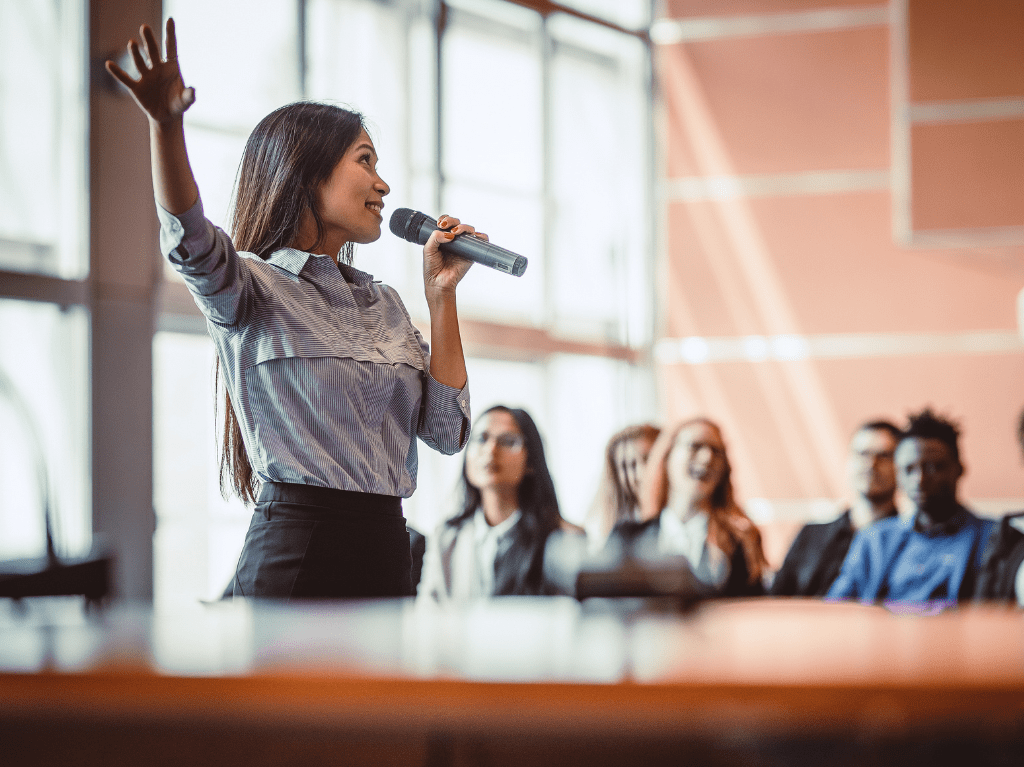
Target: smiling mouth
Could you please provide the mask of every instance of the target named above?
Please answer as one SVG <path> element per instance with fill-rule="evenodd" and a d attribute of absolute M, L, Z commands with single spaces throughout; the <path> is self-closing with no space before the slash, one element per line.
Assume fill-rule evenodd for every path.
<path fill-rule="evenodd" d="M 383 217 L 382 216 L 381 212 L 384 207 L 382 203 L 366 203 L 366 207 L 374 213 L 379 217 Z"/>

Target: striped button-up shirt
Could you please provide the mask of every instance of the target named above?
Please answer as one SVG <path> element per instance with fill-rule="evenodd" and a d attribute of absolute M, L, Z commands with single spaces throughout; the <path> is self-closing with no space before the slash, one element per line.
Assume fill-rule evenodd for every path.
<path fill-rule="evenodd" d="M 404 497 L 415 491 L 418 461 L 415 435 L 445 455 L 460 451 L 468 438 L 470 413 L 468 384 L 461 391 L 435 381 L 429 373 L 429 349 L 396 292 L 365 273 L 330 259 L 292 249 L 281 249 L 265 260 L 248 253 L 237 254 L 229 237 L 205 219 L 200 200 L 191 209 L 177 217 L 157 206 L 161 225 L 161 250 L 184 279 L 208 323 L 252 467 L 261 480 L 302 484 Z"/>

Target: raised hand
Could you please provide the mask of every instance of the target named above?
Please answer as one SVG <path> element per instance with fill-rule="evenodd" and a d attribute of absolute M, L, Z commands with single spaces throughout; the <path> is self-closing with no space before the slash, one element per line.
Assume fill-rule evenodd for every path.
<path fill-rule="evenodd" d="M 185 87 L 179 68 L 174 24 L 173 19 L 167 18 L 165 35 L 166 57 L 161 59 L 159 46 L 152 28 L 144 24 L 139 31 L 145 47 L 145 57 L 136 39 L 129 40 L 128 49 L 140 74 L 139 80 L 135 80 L 116 63 L 108 60 L 105 64 L 107 71 L 128 89 L 136 102 L 152 121 L 161 124 L 179 120 L 195 100 L 194 88 Z"/>

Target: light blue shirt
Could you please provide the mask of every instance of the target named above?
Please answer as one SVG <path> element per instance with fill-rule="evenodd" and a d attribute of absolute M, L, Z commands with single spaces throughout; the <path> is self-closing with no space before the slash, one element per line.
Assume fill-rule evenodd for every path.
<path fill-rule="evenodd" d="M 828 598 L 849 598 L 919 602 L 931 600 L 955 600 L 973 596 L 959 593 L 966 582 L 971 584 L 978 571 L 984 546 L 992 527 L 991 521 L 981 520 L 963 507 L 937 530 L 929 533 L 917 529 L 913 519 L 894 517 L 881 520 L 858 532 L 854 538 L 839 575 L 828 592 Z"/>

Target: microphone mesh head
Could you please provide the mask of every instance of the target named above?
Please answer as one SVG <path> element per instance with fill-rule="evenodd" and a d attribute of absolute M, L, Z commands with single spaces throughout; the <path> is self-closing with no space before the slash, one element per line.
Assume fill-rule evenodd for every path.
<path fill-rule="evenodd" d="M 394 235 L 404 239 L 412 241 L 407 235 L 409 225 L 415 212 L 407 208 L 398 208 L 392 214 L 389 223 L 389 228 Z"/>

